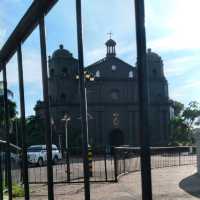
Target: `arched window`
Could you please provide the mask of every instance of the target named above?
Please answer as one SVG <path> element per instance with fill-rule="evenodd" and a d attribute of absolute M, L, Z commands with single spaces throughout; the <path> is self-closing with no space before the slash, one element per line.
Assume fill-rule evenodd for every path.
<path fill-rule="evenodd" d="M 100 71 L 98 71 L 100 70 L 96 71 L 96 75 L 95 75 L 98 79 L 100 76 Z"/>
<path fill-rule="evenodd" d="M 133 71 L 129 71 L 129 78 L 133 78 Z"/>
<path fill-rule="evenodd" d="M 116 65 L 112 65 L 112 71 L 115 71 L 117 69 Z"/>

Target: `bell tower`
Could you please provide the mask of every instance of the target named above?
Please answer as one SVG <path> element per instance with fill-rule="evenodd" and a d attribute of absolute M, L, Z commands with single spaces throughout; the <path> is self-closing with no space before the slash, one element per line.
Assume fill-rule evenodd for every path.
<path fill-rule="evenodd" d="M 110 38 L 105 44 L 107 48 L 107 55 L 105 56 L 109 57 L 112 56 L 110 57 L 115 57 L 116 56 L 115 45 L 116 47 L 116 42 L 112 39 L 111 38 L 111 33 L 108 34 L 110 34 Z"/>

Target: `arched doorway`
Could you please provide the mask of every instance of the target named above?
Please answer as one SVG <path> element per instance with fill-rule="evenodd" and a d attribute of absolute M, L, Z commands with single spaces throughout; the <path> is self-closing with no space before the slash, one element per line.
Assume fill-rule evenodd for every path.
<path fill-rule="evenodd" d="M 109 142 L 110 146 L 119 146 L 124 144 L 124 136 L 123 132 L 119 129 L 114 129 L 110 132 L 109 137 Z"/>

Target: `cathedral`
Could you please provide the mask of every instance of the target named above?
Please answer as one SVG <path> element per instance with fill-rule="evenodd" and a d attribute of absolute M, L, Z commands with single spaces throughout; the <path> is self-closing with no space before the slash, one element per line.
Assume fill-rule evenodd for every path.
<path fill-rule="evenodd" d="M 85 68 L 86 89 L 88 112 L 88 124 L 89 144 L 93 146 L 107 146 L 128 145 L 139 146 L 139 115 L 137 66 L 133 66 L 118 58 L 116 54 L 116 42 L 111 38 L 105 43 L 107 51 L 105 57 L 86 67 Z M 76 138 L 81 138 L 81 127 L 79 87 L 78 66 L 78 60 L 67 50 L 62 45 L 48 58 L 49 76 L 48 82 L 49 88 L 49 94 L 52 131 L 51 133 L 53 142 L 63 148 L 66 147 L 66 139 L 70 145 Z M 160 56 L 148 49 L 147 54 L 148 79 L 149 83 L 149 131 L 151 146 L 157 146 L 166 145 L 169 139 L 170 125 L 169 127 L 170 115 L 170 103 L 168 93 L 168 84 L 164 74 L 163 66 L 163 62 Z M 35 107 L 36 115 L 43 117 L 43 101 L 38 101 Z"/>

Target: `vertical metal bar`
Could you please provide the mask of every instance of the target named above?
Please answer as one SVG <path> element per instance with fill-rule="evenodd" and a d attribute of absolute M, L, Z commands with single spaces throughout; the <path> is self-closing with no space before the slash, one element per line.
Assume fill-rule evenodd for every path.
<path fill-rule="evenodd" d="M 119 181 L 118 180 L 117 178 L 118 176 L 118 165 L 117 154 L 117 150 L 114 146 L 113 149 L 112 153 L 113 152 L 114 166 L 114 172 L 115 182 Z"/>
<path fill-rule="evenodd" d="M 125 156 L 124 154 L 123 161 L 123 168 L 125 174 L 126 171 L 126 163 Z"/>
<path fill-rule="evenodd" d="M 135 0 L 135 7 L 136 29 L 136 35 L 137 49 L 138 83 L 139 104 L 140 112 L 140 120 L 139 124 L 140 126 L 141 160 L 141 164 L 142 186 L 142 199 L 145 200 L 152 200 L 152 193 L 151 170 L 151 163 L 149 143 L 149 135 L 148 112 L 149 97 L 148 94 L 148 79 L 147 77 L 148 73 L 146 61 L 146 44 L 145 21 L 145 15 L 144 0 Z"/>
<path fill-rule="evenodd" d="M 69 179 L 71 179 L 70 176 L 70 159 L 69 146 L 66 153 L 66 157 L 67 171 L 67 181 L 69 184 L 71 180 Z"/>
<path fill-rule="evenodd" d="M 79 78 L 80 90 L 80 99 L 81 119 L 82 131 L 83 149 L 83 153 L 84 177 L 84 182 L 85 196 L 85 200 L 90 200 L 90 189 L 89 172 L 88 153 L 88 128 L 87 109 L 86 88 L 85 84 L 84 71 L 84 65 L 83 50 L 82 31 L 82 25 L 81 6 L 81 0 L 76 0 L 76 9 L 77 27 L 77 31 L 78 49 L 79 69 L 79 74 L 80 80 Z"/>
<path fill-rule="evenodd" d="M 3 182 L 2 169 L 2 144 L 0 144 L 0 200 L 3 200 Z"/>
<path fill-rule="evenodd" d="M 106 183 L 108 179 L 107 172 L 107 154 L 106 149 L 105 147 L 104 154 L 104 163 L 105 171 L 105 175 Z"/>
<path fill-rule="evenodd" d="M 10 142 L 9 125 L 9 117 L 8 102 L 7 85 L 7 78 L 6 69 L 6 65 L 4 65 L 3 68 L 3 79 L 4 97 L 4 104 L 5 114 L 4 112 L 5 118 L 5 122 L 6 140 L 6 153 L 7 175 L 8 190 L 8 192 L 9 200 L 12 200 L 12 184 L 11 167 L 10 150 Z"/>
<path fill-rule="evenodd" d="M 22 55 L 21 45 L 19 45 L 17 50 L 18 66 L 19 87 L 20 103 L 21 121 L 21 125 L 22 143 L 22 158 L 23 180 L 25 196 L 25 200 L 29 200 L 29 189 L 28 174 L 28 170 L 27 153 L 26 135 L 25 114 L 25 106 L 24 91 L 24 87 L 23 72 Z"/>
<path fill-rule="evenodd" d="M 54 192 L 53 177 L 52 158 L 52 139 L 49 134 L 51 133 L 50 113 L 49 108 L 48 82 L 47 67 L 46 45 L 45 26 L 44 18 L 43 16 L 40 20 L 39 24 L 40 36 L 40 40 L 41 56 L 42 72 L 43 92 L 44 103 L 45 121 L 45 131 L 46 137 L 47 157 L 47 170 L 48 190 L 48 200 L 54 200 Z"/>

